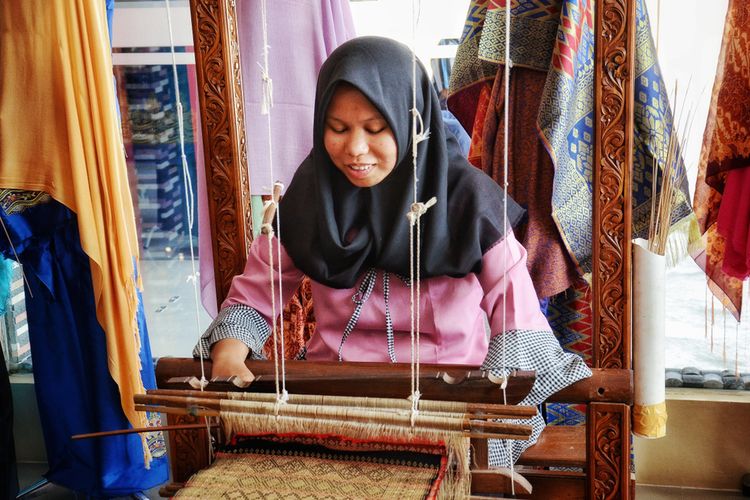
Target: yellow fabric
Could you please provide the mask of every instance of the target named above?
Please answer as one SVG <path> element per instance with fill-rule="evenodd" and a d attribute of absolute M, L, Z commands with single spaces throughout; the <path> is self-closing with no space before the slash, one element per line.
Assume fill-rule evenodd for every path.
<path fill-rule="evenodd" d="M 112 66 L 104 3 L 100 0 L 2 0 L 0 4 L 0 66 L 3 74 L 0 83 L 0 187 L 44 191 L 77 214 L 82 248 L 90 258 L 98 319 L 106 334 L 109 370 L 118 386 L 125 415 L 134 427 L 147 426 L 145 414 L 134 411 L 133 395 L 144 391 L 139 371 L 139 339 L 136 322 L 137 302 L 133 263 L 138 253 L 133 206 L 130 196 L 113 86 Z"/>

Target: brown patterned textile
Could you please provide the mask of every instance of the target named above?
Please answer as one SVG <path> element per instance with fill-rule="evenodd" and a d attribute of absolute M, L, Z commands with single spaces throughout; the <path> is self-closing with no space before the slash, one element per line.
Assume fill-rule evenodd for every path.
<path fill-rule="evenodd" d="M 208 468 L 196 474 L 175 496 L 179 498 L 224 499 L 321 499 L 332 500 L 355 499 L 421 499 L 434 499 L 445 474 L 445 461 L 440 454 L 415 452 L 408 448 L 400 449 L 392 446 L 384 450 L 380 447 L 369 447 L 363 441 L 354 447 L 328 446 L 309 443 L 310 439 L 278 441 L 271 436 L 259 439 L 243 438 L 243 444 L 232 446 L 229 451 L 217 453 L 216 461 Z"/>
<path fill-rule="evenodd" d="M 707 274 L 709 286 L 716 297 L 739 319 L 742 305 L 742 281 L 722 271 L 726 245 L 726 234 L 720 234 L 717 223 L 728 176 L 731 170 L 750 166 L 750 4 L 745 0 L 730 0 L 727 13 L 722 44 L 703 141 L 693 205 L 702 233 L 701 248 L 691 249 L 691 255 Z"/>
<path fill-rule="evenodd" d="M 527 264 L 538 296 L 542 298 L 549 297 L 565 290 L 572 285 L 579 275 L 576 266 L 564 244 L 552 215 L 552 195 L 554 168 L 550 155 L 540 138 L 536 125 L 540 101 L 546 79 L 546 73 L 524 67 L 514 67 L 510 79 L 509 139 L 508 154 L 508 193 L 527 210 L 527 221 L 515 229 L 516 236 L 528 252 Z M 482 169 L 500 184 L 503 184 L 504 152 L 504 66 L 500 66 L 496 76 L 483 128 Z"/>
<path fill-rule="evenodd" d="M 284 359 L 296 359 L 315 331 L 315 320 L 310 279 L 305 276 L 299 287 L 285 307 L 282 314 L 284 323 Z M 273 360 L 276 356 L 273 336 L 271 336 L 264 346 L 263 353 L 268 359 Z M 282 350 L 280 325 L 277 324 L 278 351 Z"/>

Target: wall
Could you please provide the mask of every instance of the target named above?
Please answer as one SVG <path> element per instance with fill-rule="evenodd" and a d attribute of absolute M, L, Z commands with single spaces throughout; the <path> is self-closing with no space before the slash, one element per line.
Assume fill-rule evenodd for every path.
<path fill-rule="evenodd" d="M 666 438 L 654 440 L 635 438 L 636 481 L 640 484 L 734 490 L 740 490 L 742 475 L 750 472 L 750 391 L 722 391 L 678 389 L 668 390 L 667 401 L 668 421 Z"/>

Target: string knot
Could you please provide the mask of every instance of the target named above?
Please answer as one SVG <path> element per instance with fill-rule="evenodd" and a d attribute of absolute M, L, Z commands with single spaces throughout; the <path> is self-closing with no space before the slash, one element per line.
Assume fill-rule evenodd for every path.
<path fill-rule="evenodd" d="M 429 139 L 430 133 L 429 128 L 427 129 L 424 128 L 424 123 L 420 112 L 416 108 L 412 108 L 411 111 L 412 116 L 416 119 L 418 123 L 418 127 L 414 134 L 414 146 L 425 140 Z"/>
<path fill-rule="evenodd" d="M 279 411 L 281 406 L 286 405 L 289 399 L 289 395 L 286 389 L 284 389 L 279 393 L 277 393 L 277 398 L 274 407 L 274 414 L 277 418 L 279 415 Z"/>
<path fill-rule="evenodd" d="M 419 412 L 419 401 L 422 394 L 417 390 L 415 390 L 408 399 L 412 402 L 410 421 L 412 427 L 415 426 L 416 422 Z"/>
<path fill-rule="evenodd" d="M 267 115 L 270 113 L 270 109 L 273 105 L 273 82 L 269 72 L 268 68 L 258 63 L 261 70 L 262 90 L 261 113 L 263 115 Z"/>
<path fill-rule="evenodd" d="M 421 216 L 425 214 L 429 208 L 437 203 L 436 197 L 432 197 L 425 203 L 420 202 L 416 202 L 412 204 L 409 212 L 407 212 L 406 216 L 412 226 L 417 223 Z"/>

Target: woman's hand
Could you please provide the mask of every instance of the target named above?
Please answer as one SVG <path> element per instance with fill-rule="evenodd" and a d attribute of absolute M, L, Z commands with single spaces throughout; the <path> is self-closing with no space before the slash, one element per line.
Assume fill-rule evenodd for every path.
<path fill-rule="evenodd" d="M 211 347 L 212 371 L 212 378 L 224 378 L 235 377 L 242 383 L 237 385 L 247 387 L 254 379 L 254 374 L 245 366 L 245 361 L 250 351 L 248 347 L 241 340 L 229 338 L 218 341 Z"/>

